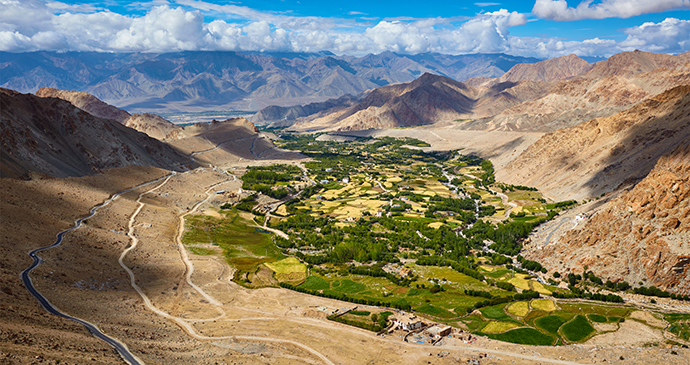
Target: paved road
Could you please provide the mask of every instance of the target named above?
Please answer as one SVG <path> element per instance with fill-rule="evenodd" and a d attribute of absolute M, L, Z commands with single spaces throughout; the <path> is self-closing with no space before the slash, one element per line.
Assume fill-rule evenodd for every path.
<path fill-rule="evenodd" d="M 97 210 L 107 205 L 119 196 L 133 190 L 156 182 L 167 178 L 172 175 L 167 176 L 142 184 L 115 194 L 105 202 L 92 208 L 89 215 L 76 220 L 74 226 L 57 234 L 56 240 L 53 244 L 33 250 L 29 254 L 33 261 L 32 265 L 23 271 L 20 275 L 25 287 L 39 302 L 44 309 L 50 313 L 60 317 L 69 319 L 79 323 L 86 327 L 92 335 L 104 341 L 114 348 L 127 363 L 132 364 L 143 364 L 143 362 L 135 356 L 128 350 L 127 346 L 116 339 L 106 335 L 95 325 L 85 320 L 71 316 L 60 311 L 41 294 L 33 285 L 30 275 L 31 271 L 37 267 L 44 261 L 37 253 L 60 246 L 63 240 L 64 235 L 79 228 L 84 220 L 91 218 L 96 214 Z"/>

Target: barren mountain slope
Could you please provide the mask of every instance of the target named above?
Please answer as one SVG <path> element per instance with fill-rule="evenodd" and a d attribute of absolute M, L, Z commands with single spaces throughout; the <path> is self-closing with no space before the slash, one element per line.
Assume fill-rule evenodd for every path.
<path fill-rule="evenodd" d="M 290 107 L 272 106 L 267 107 L 261 110 L 251 117 L 251 121 L 258 125 L 266 125 L 280 127 L 287 127 L 305 118 L 314 119 L 315 115 L 323 113 L 329 114 L 333 112 L 342 110 L 353 105 L 360 100 L 356 97 L 348 94 L 336 99 L 330 99 L 326 101 L 317 103 L 312 103 L 305 105 L 299 105 Z"/>
<path fill-rule="evenodd" d="M 570 127 L 594 118 L 609 116 L 624 110 L 641 101 L 676 86 L 690 84 L 690 65 L 687 60 L 690 56 L 688 52 L 676 56 L 660 55 L 638 51 L 618 54 L 605 61 L 598 62 L 592 70 L 583 75 L 560 82 L 552 87 L 545 84 L 544 96 L 536 99 L 529 99 L 525 102 L 502 111 L 496 115 L 463 123 L 461 128 L 476 130 L 529 131 L 550 132 L 561 128 Z M 541 61 L 542 66 L 550 65 L 555 73 L 558 68 L 558 63 L 548 63 L 555 60 Z M 535 68 L 537 64 L 522 66 L 526 68 Z"/>
<path fill-rule="evenodd" d="M 298 131 L 316 130 L 338 130 L 342 131 L 372 129 L 393 128 L 403 126 L 425 125 L 441 121 L 450 121 L 494 114 L 527 100 L 542 96 L 547 88 L 543 82 L 527 81 L 518 83 L 514 82 L 504 82 L 488 87 L 472 87 L 445 77 L 426 73 L 411 83 L 390 85 L 373 90 L 360 102 L 348 108 L 336 111 L 310 121 L 306 118 L 291 128 Z"/>
<path fill-rule="evenodd" d="M 672 69 L 681 66 L 690 61 L 690 51 L 676 55 L 657 54 L 637 50 L 633 52 L 625 52 L 613 55 L 609 59 L 595 63 L 591 70 L 584 74 L 583 77 L 600 79 L 612 76 L 617 76 L 629 78 L 639 74 L 652 71 L 659 68 L 665 68 Z"/>
<path fill-rule="evenodd" d="M 0 134 L 2 138 L 2 176 L 19 177 L 29 171 L 35 171 L 59 177 L 88 175 L 101 172 L 111 168 L 132 165 L 144 165 L 178 170 L 187 168 L 193 165 L 192 161 L 167 145 L 110 119 L 98 118 L 78 108 L 66 101 L 54 98 L 42 98 L 29 94 L 22 94 L 8 89 L 0 89 Z"/>
<path fill-rule="evenodd" d="M 646 176 L 659 158 L 690 136 L 690 86 L 681 86 L 670 90 L 611 117 L 593 119 L 580 125 L 546 134 L 503 169 L 497 172 L 497 180 L 538 187 L 552 197 L 559 200 L 570 198 L 581 199 L 595 196 L 614 189 L 624 183 L 637 181 Z"/>
<path fill-rule="evenodd" d="M 591 69 L 593 65 L 573 54 L 546 60 L 531 64 L 519 64 L 514 66 L 507 72 L 496 80 L 498 82 L 512 81 L 514 82 L 526 80 L 541 81 L 551 82 L 552 81 L 565 80 L 583 74 Z"/>
<path fill-rule="evenodd" d="M 610 202 L 578 229 L 569 231 L 554 244 L 526 253 L 527 257 L 537 260 L 551 269 L 560 270 L 575 269 L 579 272 L 584 264 L 598 276 L 605 280 L 623 280 L 633 283 L 643 282 L 647 286 L 653 285 L 678 294 L 690 294 L 690 138 L 670 153 L 660 158 L 653 170 L 636 186 Z"/>
<path fill-rule="evenodd" d="M 131 115 L 127 112 L 112 105 L 106 103 L 94 96 L 86 92 L 61 90 L 55 88 L 43 87 L 37 91 L 35 95 L 41 97 L 45 97 L 56 98 L 68 101 L 77 107 L 97 117 L 115 120 L 123 124 Z"/>
<path fill-rule="evenodd" d="M 129 127 L 144 133 L 152 137 L 160 140 L 168 138 L 174 138 L 177 134 L 178 127 L 169 121 L 157 115 L 148 113 L 131 115 L 127 112 L 112 105 L 106 103 L 86 92 L 60 90 L 53 88 L 43 87 L 35 93 L 40 97 L 51 97 L 65 100 L 73 104 L 79 108 L 97 117 L 115 120 Z"/>
<path fill-rule="evenodd" d="M 177 138 L 180 128 L 169 121 L 155 114 L 143 113 L 145 114 L 135 114 L 130 116 L 123 124 L 126 126 L 147 134 L 149 136 L 161 140 Z"/>

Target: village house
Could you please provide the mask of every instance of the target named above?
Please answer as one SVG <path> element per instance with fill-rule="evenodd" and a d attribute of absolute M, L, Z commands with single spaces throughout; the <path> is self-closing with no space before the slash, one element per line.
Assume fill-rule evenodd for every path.
<path fill-rule="evenodd" d="M 453 329 L 449 326 L 445 326 L 435 325 L 425 330 L 432 338 L 437 339 L 450 335 Z"/>
<path fill-rule="evenodd" d="M 421 328 L 423 324 L 420 318 L 415 315 L 410 313 L 401 312 L 395 316 L 394 320 L 394 324 L 400 327 L 405 330 L 409 331 Z"/>

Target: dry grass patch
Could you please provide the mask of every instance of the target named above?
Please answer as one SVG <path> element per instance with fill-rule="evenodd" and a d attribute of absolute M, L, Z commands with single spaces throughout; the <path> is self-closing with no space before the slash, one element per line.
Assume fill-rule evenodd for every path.
<path fill-rule="evenodd" d="M 535 299 L 531 301 L 531 304 L 532 308 L 548 312 L 555 311 L 556 309 L 555 304 L 552 300 L 544 299 Z"/>
<path fill-rule="evenodd" d="M 299 282 L 306 279 L 307 271 L 307 267 L 296 258 L 294 257 L 288 257 L 288 258 L 270 263 L 265 263 L 263 264 L 274 272 L 275 272 L 275 277 L 278 281 Z"/>
<path fill-rule="evenodd" d="M 541 294 L 547 295 L 551 295 L 553 293 L 547 289 L 546 288 L 544 285 L 536 281 L 530 281 L 532 285 L 533 290 L 534 290 L 540 293 Z"/>
<path fill-rule="evenodd" d="M 283 204 L 276 209 L 275 213 L 279 215 L 285 216 L 289 215 L 289 214 L 285 205 Z"/>
<path fill-rule="evenodd" d="M 481 331 L 485 333 L 499 333 L 504 332 L 510 329 L 515 328 L 520 326 L 519 324 L 511 322 L 489 322 Z"/>
<path fill-rule="evenodd" d="M 514 285 L 518 288 L 525 290 L 531 290 L 530 286 L 529 285 L 529 281 L 524 278 L 528 275 L 522 274 L 516 274 L 514 278 L 511 278 L 508 282 Z"/>
<path fill-rule="evenodd" d="M 444 223 L 440 222 L 433 222 L 428 224 L 428 226 L 432 228 L 437 229 L 444 225 Z"/>
<path fill-rule="evenodd" d="M 529 304 L 528 302 L 516 302 L 509 306 L 508 309 L 509 312 L 517 316 L 523 317 L 527 315 L 530 311 Z"/>

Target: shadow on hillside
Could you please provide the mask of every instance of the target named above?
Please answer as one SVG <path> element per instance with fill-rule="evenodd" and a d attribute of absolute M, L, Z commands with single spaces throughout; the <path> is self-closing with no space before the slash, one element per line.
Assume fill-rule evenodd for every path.
<path fill-rule="evenodd" d="M 677 99 L 657 105 L 646 105 L 647 102 L 632 108 L 640 111 L 657 107 L 661 110 L 656 116 L 650 116 L 643 122 L 631 127 L 620 141 L 606 150 L 607 156 L 602 162 L 601 168 L 583 186 L 589 190 L 591 196 L 597 196 L 617 189 L 631 187 L 645 177 L 653 169 L 660 157 L 668 153 L 681 143 L 690 138 L 690 92 Z M 642 118 L 637 114 L 626 114 L 624 119 L 616 121 L 620 123 L 626 122 L 630 123 L 637 122 L 636 118 Z M 571 165 L 579 163 L 575 160 Z"/>

